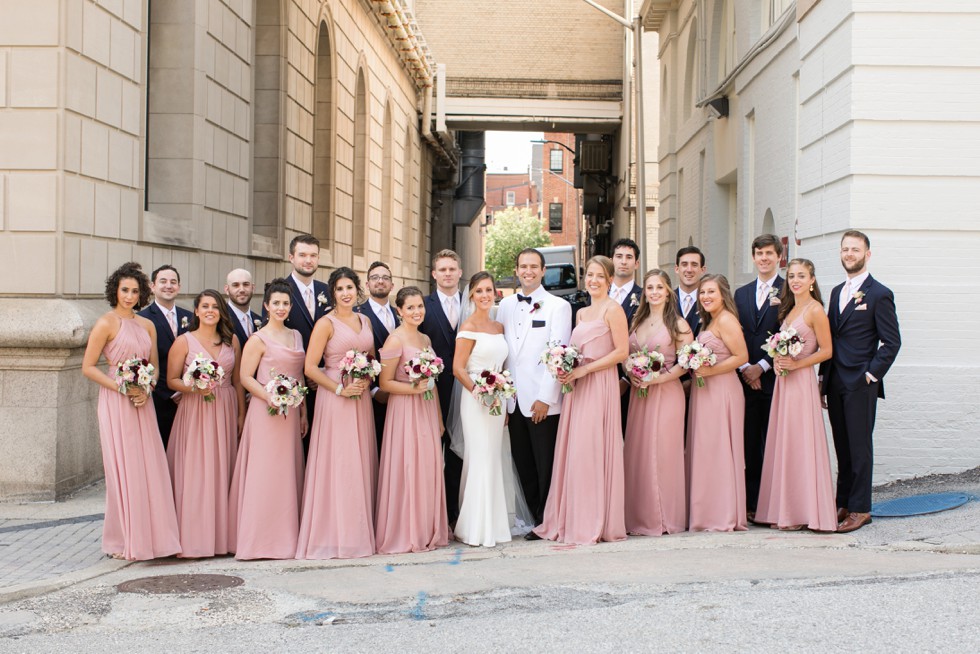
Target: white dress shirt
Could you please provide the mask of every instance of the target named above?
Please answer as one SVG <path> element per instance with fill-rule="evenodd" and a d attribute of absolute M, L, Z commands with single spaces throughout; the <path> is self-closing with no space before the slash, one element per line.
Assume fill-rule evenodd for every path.
<path fill-rule="evenodd" d="M 621 304 L 635 286 L 635 282 L 633 280 L 629 280 L 626 284 L 620 287 L 613 284 L 611 284 L 610 289 L 609 296 Z"/>
<path fill-rule="evenodd" d="M 695 310 L 697 305 L 697 289 L 696 289 L 689 293 L 687 293 L 681 289 L 679 289 L 680 303 L 680 309 L 685 319 L 691 310 Z M 690 308 L 685 312 L 684 308 L 688 297 L 691 298 Z"/>
<path fill-rule="evenodd" d="M 317 303 L 318 301 L 314 292 L 314 281 L 312 278 L 308 284 L 294 272 L 291 275 L 299 290 L 305 305 L 312 318 L 314 317 Z M 312 298 L 312 307 L 311 309 L 309 298 Z"/>
<path fill-rule="evenodd" d="M 369 305 L 374 313 L 390 333 L 395 327 L 394 317 L 390 303 L 380 304 L 373 299 L 373 297 L 368 298 Z"/>
<path fill-rule="evenodd" d="M 227 302 L 228 306 L 235 318 L 242 326 L 246 335 L 246 338 L 250 336 L 255 330 L 255 326 L 252 321 L 250 313 L 243 313 L 237 306 L 230 302 Z M 245 346 L 242 342 L 241 346 Z"/>
<path fill-rule="evenodd" d="M 445 295 L 441 290 L 437 289 L 437 295 L 443 308 L 445 314 L 454 330 L 459 326 L 460 311 L 460 305 L 458 292 L 451 295 Z M 450 311 L 450 303 L 455 310 L 456 324 L 453 326 L 451 316 L 453 315 Z"/>

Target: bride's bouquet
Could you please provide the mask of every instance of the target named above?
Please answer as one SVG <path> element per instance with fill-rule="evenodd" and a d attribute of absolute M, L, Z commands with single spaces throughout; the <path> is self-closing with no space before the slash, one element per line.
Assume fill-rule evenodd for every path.
<path fill-rule="evenodd" d="M 373 381 L 380 373 L 383 365 L 373 356 L 369 353 L 351 349 L 346 352 L 340 363 L 340 370 L 343 377 L 350 379 L 356 379 L 367 378 Z M 354 395 L 351 399 L 360 399 L 360 395 Z"/>
<path fill-rule="evenodd" d="M 489 370 L 483 370 L 477 375 L 473 377 L 474 385 L 471 393 L 482 405 L 488 407 L 490 416 L 502 416 L 502 407 L 503 401 L 516 396 L 516 389 L 512 381 L 510 372 L 506 370 L 496 372 Z"/>
<path fill-rule="evenodd" d="M 153 385 L 152 376 L 155 369 L 153 365 L 145 358 L 134 357 L 117 364 L 115 373 L 117 386 L 120 393 L 126 394 L 131 385 L 135 385 L 144 390 L 148 395 L 151 391 Z"/>
<path fill-rule="evenodd" d="M 205 353 L 198 353 L 184 374 L 182 380 L 184 384 L 206 392 L 203 396 L 204 402 L 213 402 L 215 398 L 214 390 L 224 378 L 225 372 L 220 365 Z"/>
<path fill-rule="evenodd" d="M 624 363 L 625 371 L 639 382 L 648 382 L 658 377 L 664 366 L 665 358 L 659 351 L 650 352 L 645 345 L 639 350 L 630 354 Z M 637 397 L 643 398 L 648 396 L 648 387 L 637 388 Z"/>
<path fill-rule="evenodd" d="M 553 341 L 548 343 L 548 348 L 541 354 L 540 362 L 545 364 L 550 374 L 557 379 L 560 372 L 568 373 L 578 366 L 582 357 L 577 348 L 573 344 L 566 345 L 562 344 L 557 341 Z M 561 393 L 567 393 L 572 391 L 574 387 L 570 384 L 562 383 Z"/>
<path fill-rule="evenodd" d="M 774 334 L 771 334 L 762 348 L 770 357 L 783 356 L 789 356 L 794 357 L 800 354 L 805 343 L 793 326 Z M 786 376 L 789 371 L 784 369 L 780 371 L 780 376 Z"/>
<path fill-rule="evenodd" d="M 416 357 L 406 362 L 403 367 L 404 372 L 409 376 L 410 381 L 414 384 L 422 380 L 426 380 L 427 388 L 423 395 L 423 400 L 431 400 L 434 396 L 432 392 L 435 382 L 444 369 L 444 361 L 429 348 L 423 348 Z"/>
<path fill-rule="evenodd" d="M 709 367 L 715 364 L 717 360 L 716 355 L 707 347 L 697 341 L 693 341 L 680 349 L 677 353 L 677 364 L 687 370 L 694 372 L 703 367 Z M 698 387 L 703 388 L 705 384 L 704 380 L 701 376 L 694 375 Z"/>
<path fill-rule="evenodd" d="M 273 378 L 265 385 L 265 389 L 269 396 L 269 406 L 267 410 L 270 416 L 280 415 L 286 418 L 290 408 L 300 407 L 308 391 L 307 387 L 301 385 L 298 380 L 290 376 L 276 372 L 273 368 L 270 372 Z"/>

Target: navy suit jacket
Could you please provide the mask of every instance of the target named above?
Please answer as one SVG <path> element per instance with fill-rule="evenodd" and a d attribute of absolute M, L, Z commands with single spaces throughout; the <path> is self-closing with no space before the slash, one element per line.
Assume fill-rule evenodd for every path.
<path fill-rule="evenodd" d="M 835 287 L 831 294 L 828 310 L 833 349 L 833 357 L 820 366 L 823 379 L 822 391 L 825 395 L 832 375 L 846 390 L 854 390 L 867 383 L 864 374 L 870 372 L 878 381 L 878 398 L 885 398 L 883 378 L 895 360 L 901 346 L 901 339 L 893 292 L 869 275 L 859 290 L 865 295 L 849 301 L 842 314 L 838 309 L 843 283 Z"/>
<path fill-rule="evenodd" d="M 311 317 L 306 308 L 306 303 L 293 277 L 290 275 L 286 278 L 291 290 L 291 306 L 289 315 L 284 324 L 288 327 L 300 332 L 303 342 L 304 351 L 308 348 L 310 337 L 316 321 L 328 313 L 330 309 L 328 289 L 327 284 L 318 280 L 313 280 L 315 303 L 315 315 Z M 321 303 L 318 298 L 322 296 L 328 298 L 327 303 Z M 263 307 L 263 320 L 267 319 L 266 311 Z"/>
<path fill-rule="evenodd" d="M 390 334 L 388 330 L 375 313 L 369 302 L 365 302 L 355 307 L 354 311 L 363 314 L 370 320 L 372 327 L 376 357 L 380 350 Z M 400 325 L 400 321 L 393 305 L 389 302 L 388 306 L 393 316 L 394 324 L 396 327 Z"/>
<path fill-rule="evenodd" d="M 451 327 L 443 309 L 438 295 L 438 291 L 434 290 L 430 295 L 424 298 L 425 316 L 419 330 L 430 338 L 434 352 L 442 359 L 445 367 L 437 382 L 437 386 L 443 419 L 445 421 L 447 416 L 454 382 L 454 377 L 452 372 L 455 348 L 456 330 Z M 462 293 L 458 293 L 459 301 L 462 308 Z"/>
<path fill-rule="evenodd" d="M 642 290 L 639 284 L 634 283 L 633 287 L 623 300 L 621 304 L 626 314 L 627 322 L 627 326 L 631 325 L 633 317 L 639 305 Z"/>
<path fill-rule="evenodd" d="M 243 349 L 247 339 L 244 329 L 235 312 L 229 307 L 228 311 L 230 316 L 231 322 L 241 348 Z M 259 329 L 263 322 L 262 316 L 254 311 L 249 310 L 249 318 L 252 322 L 252 334 Z"/>
<path fill-rule="evenodd" d="M 697 304 L 696 302 L 691 308 L 689 314 L 685 318 L 692 331 L 692 335 L 696 339 L 700 331 L 701 322 Z M 680 289 L 678 287 L 675 291 L 675 296 L 678 302 L 678 312 L 683 318 L 683 308 L 681 301 Z"/>
<path fill-rule="evenodd" d="M 176 339 L 165 316 L 156 303 L 152 302 L 148 307 L 139 312 L 139 315 L 152 321 L 156 327 L 159 377 L 157 385 L 153 392 L 161 399 L 169 399 L 173 393 L 167 385 L 168 358 L 170 349 Z M 178 327 L 176 332 L 178 336 L 188 331 L 193 314 L 189 311 L 176 305 Z M 183 326 L 186 321 L 187 326 Z"/>
<path fill-rule="evenodd" d="M 766 360 L 771 368 L 761 376 L 762 389 L 764 393 L 772 394 L 775 382 L 775 374 L 772 368 L 772 360 L 762 348 L 771 333 L 776 333 L 779 329 L 778 313 L 779 305 L 766 300 L 761 309 L 757 309 L 756 301 L 757 295 L 757 279 L 737 289 L 734 296 L 743 335 L 748 350 L 749 364 L 755 364 L 762 360 Z M 784 278 L 777 276 L 773 282 L 773 287 L 781 291 L 785 282 Z M 742 381 L 745 390 L 750 390 Z"/>

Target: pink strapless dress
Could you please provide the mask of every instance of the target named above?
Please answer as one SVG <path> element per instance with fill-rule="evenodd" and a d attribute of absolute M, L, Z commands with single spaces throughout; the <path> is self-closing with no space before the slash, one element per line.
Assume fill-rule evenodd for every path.
<path fill-rule="evenodd" d="M 239 559 L 292 559 L 296 554 L 303 481 L 303 458 L 301 436 L 300 409 L 293 409 L 285 416 L 269 416 L 267 403 L 254 399 L 249 404 L 229 496 L 229 549 Z M 266 347 L 265 353 L 259 363 L 255 378 L 263 386 L 271 380 L 274 371 L 303 381 L 305 356 L 301 334 L 293 329 L 294 343 L 292 348 L 282 345 L 259 330 L 253 335 L 262 340 Z"/>
<path fill-rule="evenodd" d="M 769 422 L 756 518 L 758 522 L 773 524 L 783 527 L 802 525 L 817 531 L 835 531 L 837 526 L 835 498 L 835 488 L 832 482 L 827 439 L 815 371 L 810 367 L 792 371 L 786 376 L 777 376 Z M 801 316 L 792 325 L 804 341 L 803 351 L 795 358 L 805 358 L 817 351 L 816 335 Z"/>
<path fill-rule="evenodd" d="M 630 397 L 625 439 L 625 519 L 627 531 L 632 534 L 656 536 L 686 531 L 687 525 L 687 507 L 684 448 L 685 395 L 680 379 L 648 387 L 648 395 L 644 398 L 638 397 L 634 388 L 629 389 Z M 666 326 L 662 326 L 646 343 L 639 343 L 635 331 L 630 337 L 630 352 L 639 351 L 644 344 L 650 352 L 657 350 L 665 357 L 664 369 L 668 370 L 675 365 L 676 351 Z"/>
<path fill-rule="evenodd" d="M 377 472 L 377 449 L 371 394 L 366 392 L 356 399 L 339 396 L 320 385 L 317 391 L 306 476 L 300 530 L 296 553 L 296 559 L 321 559 L 367 557 L 375 552 L 375 536 L 373 526 Z M 324 319 L 333 322 L 333 335 L 327 343 L 324 354 L 325 375 L 338 382 L 341 376 L 339 365 L 348 350 L 370 351 L 374 345 L 369 319 L 358 313 L 361 329 L 358 333 L 329 313 Z"/>
<path fill-rule="evenodd" d="M 386 554 L 427 551 L 448 545 L 448 521 L 446 507 L 439 404 L 437 393 L 432 400 L 425 400 L 422 395 L 392 395 L 388 399 L 380 462 L 378 504 L 376 521 L 377 551 Z M 419 350 L 405 345 L 401 350 L 384 349 L 380 355 L 383 360 L 399 357 L 394 379 L 401 382 L 410 382 L 402 368 L 405 363 L 418 355 Z M 448 369 L 442 374 L 452 374 Z"/>
<path fill-rule="evenodd" d="M 725 374 L 705 378 L 705 387 L 699 388 L 692 380 L 688 428 L 689 517 L 691 531 L 743 531 L 747 529 L 746 510 L 743 426 L 744 420 L 744 395 L 735 370 Z M 716 354 L 718 365 L 731 356 L 723 341 L 708 331 L 702 331 L 697 339 Z"/>
<path fill-rule="evenodd" d="M 196 558 L 227 554 L 229 550 L 228 535 L 228 499 L 231 477 L 237 454 L 238 435 L 237 431 L 238 401 L 232 378 L 235 365 L 235 355 L 233 346 L 222 344 L 216 361 L 225 371 L 224 378 L 214 392 L 214 401 L 206 402 L 200 394 L 184 394 L 179 402 L 168 446 L 168 455 L 174 486 L 174 496 L 181 539 L 182 557 Z M 184 373 L 198 354 L 207 352 L 205 348 L 191 333 L 186 333 L 188 352 L 184 365 Z"/>
<path fill-rule="evenodd" d="M 552 479 L 542 524 L 533 531 L 545 539 L 575 544 L 592 544 L 602 541 L 625 540 L 623 439 L 617 366 L 586 375 L 575 382 L 574 390 L 564 397 L 559 423 Z M 603 357 L 614 349 L 611 330 L 601 317 L 591 321 L 581 321 L 571 333 L 570 343 L 579 348 L 584 364 Z"/>
<path fill-rule="evenodd" d="M 103 534 L 103 551 L 110 554 L 120 554 L 129 560 L 146 560 L 173 555 L 181 551 L 170 476 L 152 401 L 137 409 L 123 394 L 100 386 L 97 412 L 100 431 L 100 441 L 105 472 L 106 500 Z M 121 320 L 119 332 L 104 348 L 103 353 L 109 364 L 111 378 L 117 363 L 134 357 L 149 358 L 153 343 L 147 331 L 135 319 Z"/>

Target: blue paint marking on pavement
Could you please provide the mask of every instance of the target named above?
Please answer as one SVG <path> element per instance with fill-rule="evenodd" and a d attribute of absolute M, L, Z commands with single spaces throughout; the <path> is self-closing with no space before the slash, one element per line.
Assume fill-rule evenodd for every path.
<path fill-rule="evenodd" d="M 394 570 L 394 566 L 390 564 L 388 564 L 384 566 L 384 570 L 387 572 L 393 572 Z"/>
<path fill-rule="evenodd" d="M 453 557 L 450 561 L 446 562 L 450 565 L 458 565 L 461 563 L 462 553 L 462 549 L 458 548 L 454 552 Z"/>
<path fill-rule="evenodd" d="M 871 515 L 875 517 L 905 517 L 939 512 L 956 508 L 976 498 L 969 494 L 960 492 L 946 492 L 905 497 L 877 503 L 872 506 Z"/>
<path fill-rule="evenodd" d="M 424 591 L 419 591 L 417 598 L 417 604 L 409 613 L 412 619 L 419 621 L 427 619 L 424 613 L 424 606 L 427 600 L 427 593 Z"/>
<path fill-rule="evenodd" d="M 305 622 L 316 622 L 335 615 L 333 612 L 328 611 L 326 612 L 319 612 L 315 613 L 311 612 L 304 614 L 298 615 L 299 619 Z"/>

